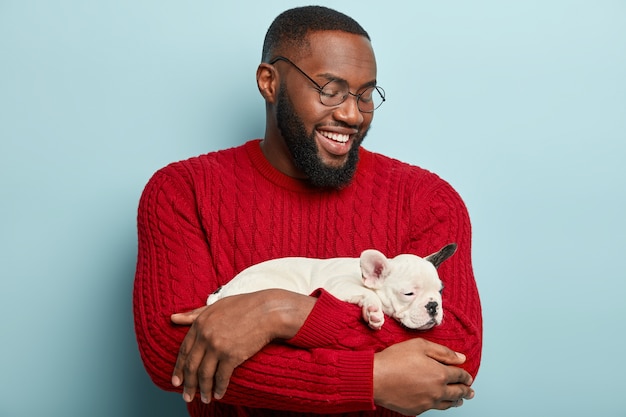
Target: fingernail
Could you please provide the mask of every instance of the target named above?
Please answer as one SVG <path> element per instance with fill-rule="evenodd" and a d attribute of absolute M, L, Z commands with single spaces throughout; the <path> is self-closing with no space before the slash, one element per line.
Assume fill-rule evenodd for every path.
<path fill-rule="evenodd" d="M 464 354 L 457 352 L 455 352 L 457 356 L 465 361 L 466 360 L 466 356 Z"/>
<path fill-rule="evenodd" d="M 203 403 L 208 404 L 210 403 L 210 399 L 205 393 L 201 393 L 201 400 Z"/>
<path fill-rule="evenodd" d="M 173 386 L 177 387 L 181 385 L 182 381 L 181 380 L 178 376 L 173 376 L 172 378 L 172 382 Z"/>
<path fill-rule="evenodd" d="M 190 402 L 192 401 L 191 395 L 186 392 L 183 392 L 183 397 L 184 401 L 189 403 Z"/>

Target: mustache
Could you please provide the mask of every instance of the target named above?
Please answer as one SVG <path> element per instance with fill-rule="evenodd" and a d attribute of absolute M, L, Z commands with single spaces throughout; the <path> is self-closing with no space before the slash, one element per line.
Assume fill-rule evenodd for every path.
<path fill-rule="evenodd" d="M 361 130 L 358 125 L 350 125 L 344 122 L 338 121 L 331 121 L 333 122 L 328 122 L 321 124 L 316 125 L 315 128 L 317 129 L 327 127 L 336 127 L 355 130 L 359 135 L 361 132 Z"/>

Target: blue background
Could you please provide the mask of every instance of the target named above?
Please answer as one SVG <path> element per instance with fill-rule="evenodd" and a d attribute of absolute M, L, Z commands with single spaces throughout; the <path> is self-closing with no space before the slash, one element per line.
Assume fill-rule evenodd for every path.
<path fill-rule="evenodd" d="M 452 183 L 464 197 L 473 220 L 475 271 L 485 310 L 484 361 L 476 383 L 477 397 L 446 416 L 626 416 L 624 404 L 626 289 L 625 259 L 626 239 L 626 1 L 481 1 L 398 2 L 330 1 L 322 2 L 355 17 L 370 32 L 379 63 L 379 83 L 387 90 L 388 101 L 377 113 L 365 146 L 437 172 Z M 135 215 L 139 194 L 153 172 L 168 162 L 241 143 L 264 134 L 264 106 L 254 81 L 266 26 L 283 9 L 304 3 L 285 1 L 249 2 L 169 1 L 0 1 L 0 371 L 0 416 L 185 416 L 181 397 L 153 388 L 140 362 L 132 328 L 131 293 L 136 252 Z"/>

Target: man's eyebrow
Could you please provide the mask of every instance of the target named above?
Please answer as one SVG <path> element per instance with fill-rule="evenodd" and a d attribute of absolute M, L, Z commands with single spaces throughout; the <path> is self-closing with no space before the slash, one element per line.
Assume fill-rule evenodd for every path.
<path fill-rule="evenodd" d="M 348 81 L 331 73 L 322 73 L 317 75 L 318 77 L 325 78 L 328 82 L 335 81 L 339 81 L 345 83 L 349 85 Z M 374 79 L 358 87 L 358 91 L 364 88 L 376 86 L 377 85 L 377 81 L 378 80 Z"/>

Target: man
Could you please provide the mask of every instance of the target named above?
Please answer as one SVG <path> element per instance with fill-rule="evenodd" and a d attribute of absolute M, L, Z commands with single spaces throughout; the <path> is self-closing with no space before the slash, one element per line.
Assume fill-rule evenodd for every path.
<path fill-rule="evenodd" d="M 368 35 L 356 21 L 340 13 L 320 6 L 291 9 L 278 16 L 267 32 L 257 76 L 258 89 L 266 101 L 266 131 L 263 139 L 250 141 L 241 146 L 174 163 L 157 172 L 148 183 L 141 198 L 138 217 L 139 249 L 134 294 L 135 325 L 141 355 L 152 380 L 164 390 L 181 390 L 191 416 L 230 415 L 288 415 L 342 413 L 353 415 L 407 415 L 457 406 L 474 395 L 471 385 L 480 361 L 482 331 L 481 309 L 470 260 L 471 230 L 466 208 L 457 193 L 444 181 L 430 172 L 365 150 L 361 146 L 377 107 L 384 101 L 384 92 L 376 83 L 376 62 Z M 341 302 L 320 289 L 309 297 L 276 289 L 226 298 L 209 307 L 203 306 L 207 296 L 246 267 L 270 259 L 288 256 L 318 257 L 358 256 L 363 249 L 375 248 L 392 257 L 400 253 L 431 254 L 451 241 L 458 243 L 458 252 L 438 269 L 445 286 L 443 301 L 445 313 L 443 325 L 424 333 L 410 330 L 389 319 L 380 331 L 368 329 L 357 306 Z"/>

